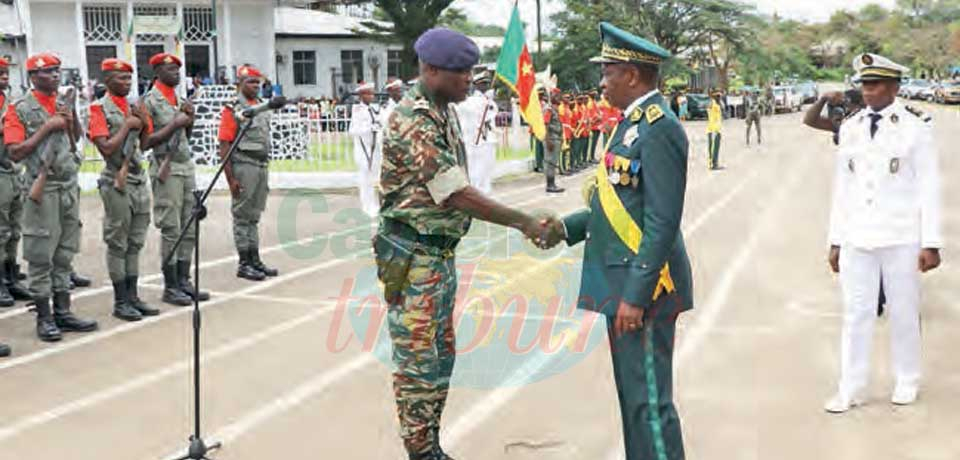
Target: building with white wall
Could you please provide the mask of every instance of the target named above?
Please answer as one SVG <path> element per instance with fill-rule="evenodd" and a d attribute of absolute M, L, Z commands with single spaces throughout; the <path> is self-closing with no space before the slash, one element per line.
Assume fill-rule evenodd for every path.
<path fill-rule="evenodd" d="M 135 75 L 140 82 L 152 79 L 152 71 L 147 61 L 154 53 L 165 52 L 177 54 L 184 60 L 183 75 L 213 76 L 215 52 L 221 70 L 230 75 L 239 64 L 249 63 L 259 66 L 270 76 L 275 72 L 273 12 L 277 0 L 133 0 L 95 1 L 73 0 L 14 0 L 27 54 L 44 51 L 52 51 L 61 57 L 65 72 L 75 72 L 85 81 L 99 78 L 99 64 L 104 58 L 117 57 L 135 62 Z"/>
<path fill-rule="evenodd" d="M 383 43 L 363 36 L 363 32 L 370 31 L 362 24 L 372 19 L 285 7 L 275 9 L 276 51 L 276 79 L 282 86 L 285 95 L 289 97 L 343 97 L 353 91 L 360 81 L 374 83 L 379 90 L 390 77 L 398 77 L 400 72 L 400 45 Z"/>

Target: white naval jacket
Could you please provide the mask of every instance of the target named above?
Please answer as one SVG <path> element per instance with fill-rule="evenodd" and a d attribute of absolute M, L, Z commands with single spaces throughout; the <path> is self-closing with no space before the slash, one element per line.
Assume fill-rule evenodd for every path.
<path fill-rule="evenodd" d="M 942 248 L 943 242 L 941 224 L 941 186 L 937 150 L 929 117 L 906 107 L 898 100 L 880 112 L 877 135 L 871 140 L 870 131 L 872 109 L 866 108 L 844 121 L 839 131 L 839 151 L 837 156 L 829 235 L 830 244 L 868 249 L 907 244 L 918 244 L 924 248 Z"/>
<path fill-rule="evenodd" d="M 464 142 L 469 149 L 476 145 L 489 144 L 494 144 L 498 143 L 495 131 L 495 119 L 498 112 L 498 108 L 492 97 L 492 89 L 485 94 L 475 89 L 473 94 L 457 105 L 457 112 L 459 116 Z M 490 129 L 486 129 L 486 136 L 480 136 L 479 142 L 476 144 L 483 117 L 489 125 Z M 487 110 L 484 118 L 484 109 Z"/>

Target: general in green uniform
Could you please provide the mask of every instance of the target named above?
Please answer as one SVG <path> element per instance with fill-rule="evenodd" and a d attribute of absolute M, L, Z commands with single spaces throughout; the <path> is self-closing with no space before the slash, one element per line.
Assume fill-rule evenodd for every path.
<path fill-rule="evenodd" d="M 98 189 L 104 207 L 103 240 L 107 248 L 106 255 L 107 268 L 114 290 L 114 317 L 129 321 L 138 321 L 144 317 L 158 315 L 159 311 L 140 300 L 137 290 L 139 271 L 139 256 L 144 244 L 150 217 L 150 197 L 146 177 L 142 168 L 143 158 L 140 148 L 141 143 L 150 133 L 146 114 L 140 106 L 131 107 L 126 98 L 132 86 L 133 65 L 112 57 L 101 62 L 101 68 L 107 91 L 101 99 L 91 104 L 88 135 L 103 157 L 105 164 L 98 182 Z"/>
<path fill-rule="evenodd" d="M 207 292 L 197 292 L 189 280 L 192 257 L 195 243 L 194 230 L 186 227 L 195 206 L 195 167 L 191 157 L 189 139 L 194 120 L 194 110 L 191 104 L 176 95 L 175 88 L 180 82 L 180 71 L 181 61 L 175 56 L 161 52 L 149 60 L 157 76 L 153 83 L 153 88 L 143 97 L 142 101 L 153 126 L 153 132 L 147 139 L 145 149 L 153 148 L 149 169 L 153 200 L 154 225 L 161 233 L 161 261 L 173 252 L 175 244 L 181 232 L 186 231 L 175 256 L 171 258 L 170 264 L 163 266 L 164 288 L 162 299 L 166 303 L 182 306 L 190 305 L 192 297 L 202 301 L 210 299 Z"/>
<path fill-rule="evenodd" d="M 19 281 L 21 275 L 17 261 L 19 244 L 21 237 L 20 219 L 22 215 L 24 194 L 22 169 L 12 162 L 3 142 L 2 128 L 0 128 L 0 265 L 0 307 L 14 306 L 16 300 L 30 300 L 32 297 L 29 292 Z M 4 58 L 0 56 L 0 117 L 5 113 L 9 105 L 5 92 L 8 88 L 9 76 L 9 66 Z"/>
<path fill-rule="evenodd" d="M 71 264 L 79 246 L 79 199 L 77 183 L 80 157 L 74 148 L 72 138 L 81 132 L 75 112 L 68 107 L 69 101 L 61 101 L 57 95 L 60 78 L 60 60 L 52 54 L 42 53 L 28 58 L 26 65 L 34 89 L 7 110 L 4 121 L 4 140 L 11 158 L 26 165 L 26 183 L 32 191 L 36 186 L 36 194 L 25 201 L 22 223 L 24 257 L 28 264 L 29 286 L 36 305 L 38 338 L 45 341 L 59 341 L 62 337 L 62 331 L 88 332 L 97 329 L 97 322 L 78 318 L 72 313 L 69 280 Z M 50 305 L 51 294 L 53 298 L 53 312 Z"/>
<path fill-rule="evenodd" d="M 603 313 L 607 319 L 614 373 L 620 404 L 627 460 L 671 460 L 684 458 L 680 421 L 673 402 L 672 366 L 675 325 L 678 315 L 693 305 L 691 270 L 680 229 L 687 173 L 688 142 L 682 127 L 664 99 L 657 91 L 659 62 L 669 57 L 668 51 L 606 23 L 600 26 L 603 44 L 602 55 L 593 61 L 603 63 L 603 87 L 611 104 L 624 110 L 624 119 L 612 134 L 588 196 L 588 208 L 568 216 L 554 228 L 570 246 L 585 241 L 579 307 Z"/>
<path fill-rule="evenodd" d="M 402 440 L 411 460 L 451 460 L 439 447 L 440 420 L 447 397 L 455 360 L 455 338 L 453 326 L 453 311 L 457 285 L 454 249 L 470 227 L 472 216 L 521 229 L 528 238 L 537 240 L 541 232 L 540 220 L 490 200 L 469 184 L 462 132 L 452 104 L 465 100 L 469 88 L 471 72 L 479 57 L 479 50 L 474 42 L 460 33 L 440 28 L 427 31 L 416 42 L 415 49 L 420 60 L 420 78 L 395 108 L 385 130 L 381 186 L 380 224 L 374 243 L 379 279 L 383 282 L 388 309 L 388 327 L 393 346 L 392 359 L 396 367 L 393 380 Z"/>
<path fill-rule="evenodd" d="M 278 270 L 265 265 L 260 257 L 259 223 L 269 194 L 268 167 L 271 145 L 270 122 L 272 111 L 264 111 L 256 115 L 224 169 L 231 194 L 234 241 L 240 259 L 236 277 L 257 281 L 278 275 Z M 219 151 L 221 160 L 225 158 L 238 134 L 238 127 L 247 122 L 242 117 L 243 111 L 261 103 L 259 96 L 263 74 L 253 66 L 243 65 L 237 71 L 238 90 L 237 99 L 223 108 L 218 136 L 220 143 Z M 280 96 L 275 99 L 280 106 L 284 102 Z"/>

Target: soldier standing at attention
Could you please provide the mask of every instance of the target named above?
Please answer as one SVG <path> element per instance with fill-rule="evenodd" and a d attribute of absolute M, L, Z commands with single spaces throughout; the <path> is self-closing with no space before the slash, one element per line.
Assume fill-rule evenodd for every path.
<path fill-rule="evenodd" d="M 480 57 L 475 42 L 460 33 L 437 27 L 426 32 L 414 43 L 420 64 L 419 82 L 409 90 L 392 115 L 385 130 L 384 157 L 380 183 L 383 193 L 379 227 L 374 243 L 379 278 L 384 284 L 384 295 L 388 305 L 388 327 L 393 347 L 392 358 L 396 368 L 393 378 L 401 435 L 410 460 L 452 460 L 441 449 L 439 440 L 440 420 L 446 401 L 455 359 L 453 311 L 457 285 L 455 250 L 474 218 L 519 229 L 529 238 L 538 242 L 542 227 L 539 219 L 491 200 L 469 184 L 463 135 L 453 107 L 467 97 L 471 79 L 471 70 Z"/>
<path fill-rule="evenodd" d="M 562 193 L 565 189 L 561 188 L 556 185 L 556 177 L 563 141 L 563 129 L 558 112 L 559 100 L 559 91 L 554 88 L 545 89 L 541 87 L 541 93 L 545 96 L 548 90 L 551 94 L 549 98 L 545 97 L 542 100 L 546 102 L 544 114 L 546 129 L 546 136 L 543 142 L 544 148 L 544 171 L 546 178 L 546 193 Z"/>
<path fill-rule="evenodd" d="M 363 212 L 370 217 L 376 217 L 379 209 L 377 194 L 378 175 L 382 158 L 380 147 L 382 143 L 378 138 L 382 129 L 380 122 L 379 107 L 374 101 L 374 85 L 370 83 L 361 83 L 356 90 L 360 101 L 353 105 L 350 122 L 349 134 L 354 137 L 353 146 L 353 151 L 357 172 L 359 195 Z"/>
<path fill-rule="evenodd" d="M 9 307 L 14 305 L 16 300 L 31 300 L 32 296 L 26 288 L 20 284 L 20 272 L 17 260 L 19 243 L 21 236 L 20 220 L 22 215 L 24 194 L 23 176 L 19 167 L 13 164 L 3 142 L 3 134 L 0 128 L 0 264 L 0 307 Z M 9 102 L 5 93 L 9 85 L 9 67 L 6 60 L 0 56 L 0 117 L 6 112 Z"/>
<path fill-rule="evenodd" d="M 751 127 L 755 125 L 757 134 L 757 143 L 762 145 L 762 132 L 761 128 L 762 108 L 760 103 L 758 94 L 751 90 L 744 98 L 746 118 L 746 144 L 750 146 L 750 139 Z"/>
<path fill-rule="evenodd" d="M 680 123 L 658 90 L 659 64 L 670 56 L 667 50 L 606 23 L 601 23 L 602 53 L 592 61 L 603 63 L 601 85 L 611 104 L 624 110 L 624 118 L 614 131 L 596 175 L 593 191 L 588 194 L 588 208 L 565 217 L 561 223 L 553 223 L 545 246 L 562 238 L 570 245 L 586 242 L 578 307 L 602 313 L 607 321 L 615 381 L 619 398 L 627 460 L 677 460 L 685 458 L 680 420 L 673 402 L 673 353 L 677 316 L 693 306 L 692 275 L 681 229 L 688 162 L 688 141 Z"/>
<path fill-rule="evenodd" d="M 930 117 L 896 100 L 901 80 L 909 69 L 874 53 L 855 57 L 853 65 L 862 86 L 865 108 L 850 117 L 840 126 L 830 227 L 830 266 L 839 276 L 844 306 L 840 375 L 837 392 L 823 407 L 830 413 L 842 413 L 862 403 L 869 378 L 871 346 L 881 276 L 889 314 L 892 367 L 895 378 L 891 399 L 894 405 L 907 405 L 916 401 L 921 378 L 920 275 L 937 268 L 941 262 L 940 250 L 943 246 L 941 188 L 938 156 Z"/>
<path fill-rule="evenodd" d="M 268 179 L 268 167 L 271 145 L 270 122 L 273 111 L 263 111 L 254 117 L 252 123 L 224 168 L 224 173 L 230 190 L 232 201 L 233 235 L 239 259 L 236 276 L 247 280 L 260 281 L 278 275 L 278 270 L 265 265 L 260 256 L 259 222 L 265 207 L 269 192 Z M 225 159 L 237 135 L 239 127 L 244 121 L 241 115 L 243 111 L 261 103 L 260 99 L 262 74 L 258 69 L 245 64 L 237 69 L 238 99 L 223 107 L 218 136 L 220 142 L 219 153 L 221 160 Z M 281 106 L 284 101 L 277 101 Z"/>
<path fill-rule="evenodd" d="M 98 328 L 97 322 L 80 318 L 71 313 L 71 298 L 69 290 L 71 263 L 79 245 L 79 200 L 77 183 L 80 158 L 72 151 L 74 134 L 82 132 L 75 111 L 59 104 L 57 98 L 60 79 L 60 59 L 49 53 L 41 53 L 27 58 L 26 65 L 33 89 L 6 111 L 4 118 L 4 141 L 11 160 L 26 163 L 27 184 L 42 188 L 34 199 L 25 200 L 22 221 L 25 259 L 27 260 L 30 290 L 33 294 L 37 313 L 37 334 L 42 341 L 60 341 L 64 332 L 91 332 Z M 53 295 L 53 308 L 51 313 L 50 296 Z M 45 180 L 37 182 L 41 175 Z"/>
<path fill-rule="evenodd" d="M 101 68 L 108 93 L 91 105 L 88 135 L 104 158 L 105 166 L 98 181 L 98 187 L 104 208 L 103 239 L 107 247 L 106 261 L 114 292 L 114 316 L 125 321 L 139 321 L 145 316 L 156 316 L 160 311 L 144 303 L 138 296 L 139 256 L 144 243 L 150 219 L 150 196 L 142 164 L 143 159 L 140 145 L 151 132 L 143 107 L 129 105 L 127 97 L 132 86 L 132 64 L 112 58 L 102 61 Z"/>
<path fill-rule="evenodd" d="M 720 169 L 719 162 L 719 157 L 721 137 L 722 119 L 722 108 L 720 102 L 720 92 L 715 92 L 711 97 L 711 101 L 708 110 L 708 122 L 707 126 L 708 146 L 708 161 L 710 170 L 716 170 Z"/>
<path fill-rule="evenodd" d="M 169 264 L 162 267 L 164 281 L 163 302 L 179 306 L 189 306 L 193 298 L 204 301 L 210 298 L 208 293 L 196 290 L 190 281 L 191 260 L 195 244 L 194 229 L 184 227 L 193 212 L 195 204 L 195 166 L 191 157 L 189 139 L 194 121 L 194 109 L 192 104 L 176 95 L 175 88 L 180 82 L 180 68 L 182 64 L 178 57 L 165 53 L 159 53 L 150 58 L 149 63 L 153 68 L 156 75 L 152 88 L 142 99 L 153 132 L 147 137 L 143 150 L 152 149 L 149 172 L 153 196 L 154 225 L 161 231 L 161 264 L 173 250 L 178 237 L 182 231 L 187 230 L 176 254 Z"/>

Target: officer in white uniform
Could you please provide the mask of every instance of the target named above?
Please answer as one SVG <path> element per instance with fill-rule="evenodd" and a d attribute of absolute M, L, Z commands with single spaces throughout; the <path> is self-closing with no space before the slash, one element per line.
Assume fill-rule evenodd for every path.
<path fill-rule="evenodd" d="M 459 115 L 464 139 L 467 149 L 467 157 L 468 171 L 471 184 L 486 194 L 490 194 L 492 189 L 492 181 L 496 160 L 496 154 L 497 136 L 494 129 L 496 116 L 498 109 L 494 101 L 493 92 L 490 88 L 492 78 L 489 72 L 484 71 L 473 78 L 474 91 L 466 100 L 457 106 L 457 111 Z"/>
<path fill-rule="evenodd" d="M 377 216 L 379 209 L 379 201 L 376 188 L 379 181 L 379 176 L 381 160 L 380 143 L 381 127 L 380 108 L 374 101 L 374 84 L 362 83 L 356 88 L 360 102 L 353 105 L 349 131 L 353 138 L 353 153 L 357 169 L 357 181 L 362 209 L 364 213 L 371 217 Z"/>
<path fill-rule="evenodd" d="M 881 56 L 865 53 L 853 60 L 858 80 L 862 83 L 865 108 L 847 118 L 841 126 L 830 225 L 830 264 L 839 274 L 844 308 L 838 393 L 824 405 L 827 412 L 842 413 L 863 402 L 870 372 L 871 345 L 881 273 L 889 314 L 892 358 L 895 381 L 891 402 L 902 406 L 916 401 L 921 375 L 920 338 L 920 273 L 935 269 L 940 263 L 939 249 L 944 245 L 941 230 L 941 189 L 938 159 L 930 117 L 899 102 L 896 98 L 902 76 L 908 69 Z"/>

